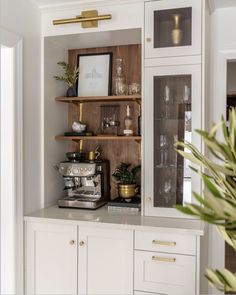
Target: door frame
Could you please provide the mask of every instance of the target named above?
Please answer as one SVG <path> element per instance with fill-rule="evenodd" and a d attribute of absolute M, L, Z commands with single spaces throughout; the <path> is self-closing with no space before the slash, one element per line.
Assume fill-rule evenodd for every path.
<path fill-rule="evenodd" d="M 14 85 L 15 89 L 14 106 L 14 114 L 15 120 L 14 124 L 15 130 L 15 146 L 17 147 L 14 152 L 15 154 L 15 177 L 14 190 L 17 197 L 15 198 L 16 204 L 16 230 L 15 237 L 16 235 L 15 251 L 16 255 L 15 282 L 16 293 L 20 294 L 24 294 L 24 237 L 23 214 L 23 41 L 22 37 L 1 27 L 0 28 L 0 44 L 4 46 L 13 48 L 14 52 L 14 65 L 15 73 L 14 77 L 15 81 Z"/>
<path fill-rule="evenodd" d="M 219 50 L 214 57 L 214 62 L 212 71 L 214 74 L 212 77 L 211 85 L 211 89 L 210 114 L 211 122 L 219 122 L 221 119 L 221 115 L 226 115 L 227 85 L 227 62 L 230 61 L 236 60 L 236 49 L 228 49 L 226 50 Z M 210 267 L 217 269 L 223 269 L 225 266 L 225 242 L 219 234 L 214 226 L 209 226 L 209 246 L 208 250 L 209 256 L 209 260 L 208 260 Z M 224 294 L 218 291 L 213 287 L 209 286 L 209 294 Z"/>

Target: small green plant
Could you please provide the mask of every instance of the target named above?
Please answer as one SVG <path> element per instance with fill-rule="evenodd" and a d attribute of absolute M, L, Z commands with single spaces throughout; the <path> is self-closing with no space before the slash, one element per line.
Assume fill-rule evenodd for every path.
<path fill-rule="evenodd" d="M 60 67 L 61 66 L 64 71 L 64 75 L 62 76 L 55 75 L 54 77 L 56 80 L 63 81 L 67 84 L 68 87 L 74 87 L 77 81 L 79 74 L 79 67 L 78 69 L 75 65 L 74 70 L 72 70 L 70 69 L 69 64 L 63 61 L 61 61 L 57 63 Z"/>
<path fill-rule="evenodd" d="M 195 130 L 202 138 L 209 152 L 210 156 L 208 157 L 203 154 L 193 145 L 187 142 L 178 142 L 176 145 L 178 153 L 195 164 L 193 171 L 197 173 L 203 181 L 204 185 L 204 189 L 203 194 L 193 193 L 199 204 L 187 204 L 184 206 L 176 206 L 177 209 L 183 213 L 198 217 L 208 223 L 215 225 L 223 239 L 236 251 L 236 107 L 229 112 L 229 126 L 223 116 L 219 124 L 214 124 L 209 133 L 203 130 Z M 207 269 L 206 276 L 210 283 L 221 291 L 228 292 L 236 292 L 236 274 L 226 269 L 219 270 Z M 218 132 L 221 128 L 222 138 L 222 142 L 218 138 Z"/>
<path fill-rule="evenodd" d="M 112 175 L 117 181 L 119 184 L 123 185 L 136 184 L 137 182 L 137 174 L 139 170 L 140 172 L 141 166 L 142 165 L 133 166 L 135 167 L 131 168 L 131 164 L 127 163 L 121 163 L 116 169 L 114 173 Z"/>

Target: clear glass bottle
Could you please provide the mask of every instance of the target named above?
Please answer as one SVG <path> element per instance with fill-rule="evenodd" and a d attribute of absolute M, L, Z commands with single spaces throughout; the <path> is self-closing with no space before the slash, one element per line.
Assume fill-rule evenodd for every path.
<path fill-rule="evenodd" d="M 133 134 L 133 120 L 130 114 L 130 107 L 131 106 L 127 105 L 126 110 L 126 116 L 124 120 L 124 124 L 125 128 L 124 131 L 124 135 L 128 136 L 132 136 Z"/>
<path fill-rule="evenodd" d="M 124 66 L 123 59 L 121 58 L 117 58 L 116 61 L 116 76 L 114 77 L 113 86 L 113 94 L 118 96 L 121 95 L 127 95 L 128 91 L 128 88 L 126 82 L 126 78 L 124 74 Z"/>

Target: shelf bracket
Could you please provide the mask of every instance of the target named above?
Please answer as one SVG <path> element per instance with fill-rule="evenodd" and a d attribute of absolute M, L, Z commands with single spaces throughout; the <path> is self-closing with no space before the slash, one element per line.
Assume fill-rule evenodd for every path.
<path fill-rule="evenodd" d="M 142 153 L 142 149 L 141 151 L 142 148 L 141 145 L 141 141 L 139 140 L 135 140 L 138 145 L 138 157 L 140 161 L 141 159 Z"/>
<path fill-rule="evenodd" d="M 137 99 L 135 100 L 134 100 L 140 107 L 141 105 L 141 100 Z"/>
<path fill-rule="evenodd" d="M 79 152 L 82 152 L 83 150 L 84 140 L 78 139 L 80 140 L 74 140 L 76 139 L 72 140 L 74 142 L 79 145 Z"/>

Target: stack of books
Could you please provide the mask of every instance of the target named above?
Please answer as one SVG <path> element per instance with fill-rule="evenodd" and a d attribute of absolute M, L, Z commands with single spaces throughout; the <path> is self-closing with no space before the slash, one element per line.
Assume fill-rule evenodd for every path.
<path fill-rule="evenodd" d="M 108 211 L 125 212 L 137 212 L 141 211 L 141 198 L 139 197 L 135 197 L 130 200 L 126 200 L 120 197 L 116 198 L 116 199 L 109 202 L 108 203 Z"/>

